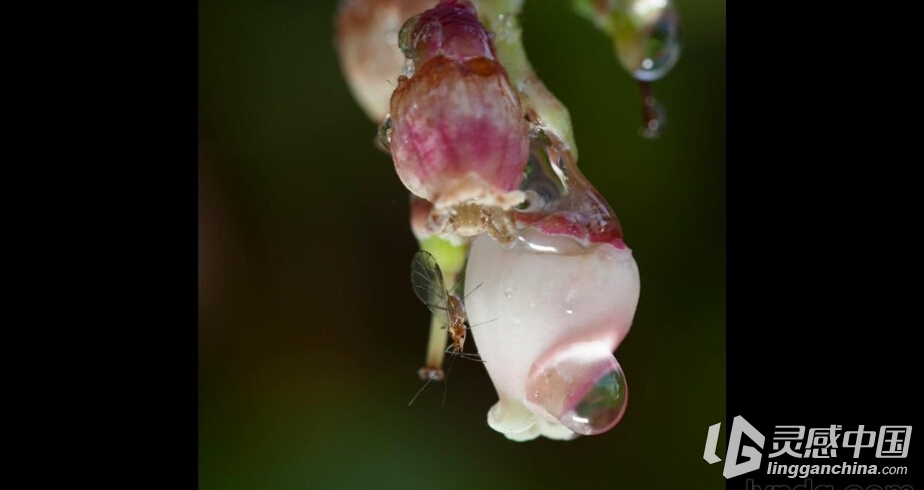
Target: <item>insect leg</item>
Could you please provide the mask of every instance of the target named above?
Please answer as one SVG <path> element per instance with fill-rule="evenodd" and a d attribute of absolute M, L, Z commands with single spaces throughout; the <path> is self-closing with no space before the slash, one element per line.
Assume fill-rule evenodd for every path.
<path fill-rule="evenodd" d="M 445 379 L 444 392 L 442 403 L 443 408 L 444 407 L 448 390 L 448 382 L 449 374 L 454 363 L 456 356 L 453 356 L 446 373 Z"/>

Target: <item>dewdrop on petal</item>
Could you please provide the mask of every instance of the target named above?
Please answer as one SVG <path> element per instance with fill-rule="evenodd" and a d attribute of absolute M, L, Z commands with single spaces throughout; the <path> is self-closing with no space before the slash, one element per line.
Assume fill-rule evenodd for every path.
<path fill-rule="evenodd" d="M 454 207 L 472 203 L 507 211 L 522 202 L 524 195 L 519 189 L 528 153 L 529 128 L 516 92 L 512 89 L 505 70 L 496 59 L 491 37 L 478 20 L 477 13 L 469 2 L 448 0 L 408 21 L 402 30 L 399 44 L 414 66 L 410 77 L 401 79 L 391 99 L 389 118 L 389 146 L 399 178 L 412 193 L 433 203 L 435 210 L 449 217 Z"/>
<path fill-rule="evenodd" d="M 534 362 L 527 381 L 527 406 L 544 415 L 550 415 L 572 432 L 582 435 L 594 435 L 607 432 L 620 421 L 625 411 L 628 394 L 624 375 L 609 346 L 601 342 L 589 341 L 566 343 L 554 348 Z"/>

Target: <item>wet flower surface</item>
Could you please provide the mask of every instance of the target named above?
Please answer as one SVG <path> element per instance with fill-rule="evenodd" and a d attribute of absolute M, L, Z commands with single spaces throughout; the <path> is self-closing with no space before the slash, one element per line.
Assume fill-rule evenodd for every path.
<path fill-rule="evenodd" d="M 499 397 L 488 413 L 488 425 L 513 441 L 527 441 L 541 436 L 560 440 L 605 433 L 618 424 L 627 410 L 628 388 L 623 370 L 613 354 L 631 329 L 640 291 L 639 270 L 613 209 L 577 167 L 577 154 L 567 110 L 544 87 L 526 61 L 515 16 L 523 2 L 442 0 L 404 21 L 396 40 L 404 61 L 379 132 L 381 144 L 390 152 L 399 178 L 411 194 L 411 228 L 422 249 L 430 251 L 450 277 L 465 268 L 465 305 L 472 336 Z M 589 15 L 613 36 L 621 63 L 639 80 L 655 80 L 671 69 L 680 51 L 672 1 L 595 2 Z M 432 322 L 427 372 L 440 372 L 446 340 L 437 322 Z M 487 7 L 490 14 L 481 18 L 473 5 Z M 512 66 L 517 79 L 512 80 L 505 64 Z M 490 32 L 484 25 L 491 25 L 502 32 Z"/>
<path fill-rule="evenodd" d="M 523 197 L 517 192 L 526 158 L 528 128 L 514 93 L 510 89 L 496 62 L 480 58 L 460 63 L 445 57 L 439 56 L 427 62 L 415 75 L 396 90 L 392 102 L 390 147 L 398 175 L 411 192 L 434 203 L 437 208 L 444 208 L 473 200 L 508 207 L 518 204 Z"/>
<path fill-rule="evenodd" d="M 506 247 L 483 235 L 474 240 L 466 275 L 466 289 L 478 287 L 465 302 L 472 325 L 492 321 L 472 329 L 472 335 L 499 396 L 499 402 L 489 411 L 489 425 L 511 439 L 524 440 L 542 436 L 559 439 L 572 437 L 577 433 L 589 434 L 611 428 L 618 420 L 625 403 L 625 395 L 613 395 L 599 410 L 616 410 L 617 414 L 599 419 L 594 426 L 576 431 L 577 426 L 562 423 L 591 393 L 591 387 L 617 369 L 612 353 L 629 332 L 639 296 L 639 272 L 630 250 L 599 243 L 585 247 L 570 237 L 548 235 L 534 229 L 526 229 L 515 246 Z M 625 390 L 625 382 L 619 369 L 620 390 Z"/>
<path fill-rule="evenodd" d="M 511 87 L 505 70 L 495 58 L 491 37 L 479 22 L 476 11 L 468 2 L 446 1 L 406 23 L 401 34 L 402 48 L 414 65 L 410 78 L 402 78 L 391 99 L 388 143 L 398 176 L 412 193 L 433 203 L 438 211 L 473 201 L 483 205 L 510 208 L 523 200 L 518 189 L 528 153 L 528 127 L 517 95 Z"/>

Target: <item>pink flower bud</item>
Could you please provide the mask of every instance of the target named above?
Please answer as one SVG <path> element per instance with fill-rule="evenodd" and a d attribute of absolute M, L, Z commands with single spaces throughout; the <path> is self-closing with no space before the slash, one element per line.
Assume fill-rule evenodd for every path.
<path fill-rule="evenodd" d="M 401 79 L 391 99 L 389 143 L 398 176 L 412 193 L 433 203 L 436 210 L 440 211 L 468 202 L 508 209 L 520 203 L 524 195 L 518 190 L 528 155 L 529 127 L 516 92 L 511 88 L 506 71 L 496 60 L 491 37 L 480 23 L 474 8 L 468 2 L 448 0 L 408 22 L 402 32 L 402 48 L 415 65 L 412 77 Z"/>
<path fill-rule="evenodd" d="M 402 28 L 399 41 L 402 48 L 413 62 L 415 66 L 420 66 L 436 56 L 441 55 L 461 62 L 480 57 L 496 60 L 496 54 L 491 35 L 479 21 L 476 10 L 470 2 L 462 0 L 443 0 L 437 6 L 410 19 Z"/>

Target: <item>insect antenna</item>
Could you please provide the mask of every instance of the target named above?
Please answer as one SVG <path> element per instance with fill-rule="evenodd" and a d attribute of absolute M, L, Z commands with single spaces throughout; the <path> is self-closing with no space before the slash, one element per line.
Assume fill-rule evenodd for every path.
<path fill-rule="evenodd" d="M 481 283 L 473 289 L 466 295 L 463 297 L 463 301 L 464 301 L 473 293 L 483 285 L 483 283 Z"/>
<path fill-rule="evenodd" d="M 425 383 L 414 396 L 410 401 L 407 406 L 411 406 L 416 399 L 424 390 L 435 378 L 436 377 L 430 376 L 426 382 Z"/>
<path fill-rule="evenodd" d="M 408 404 L 410 407 L 416 399 L 432 381 L 441 381 L 445 379 L 446 373 L 439 367 L 435 368 L 429 365 L 428 365 L 418 369 L 418 374 L 422 379 L 426 378 L 426 383 L 421 387 Z"/>
<path fill-rule="evenodd" d="M 458 356 L 466 359 L 469 360 L 484 363 L 487 362 L 479 357 L 481 356 L 475 353 L 467 353 L 463 354 L 457 354 Z"/>
<path fill-rule="evenodd" d="M 475 327 L 479 326 L 496 321 L 498 319 L 492 319 L 494 320 L 490 320 L 474 325 L 469 325 L 467 319 L 465 323 L 466 330 L 470 330 Z"/>

